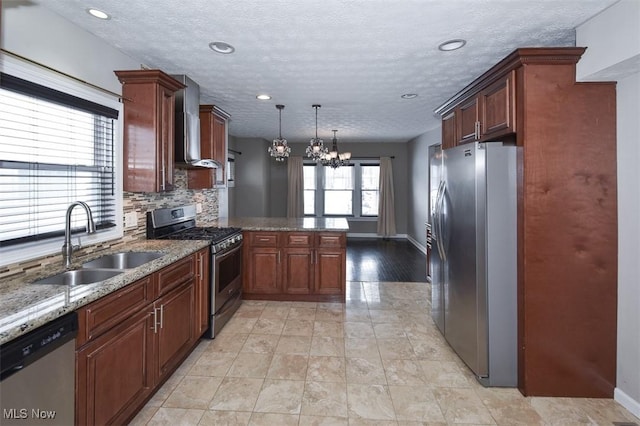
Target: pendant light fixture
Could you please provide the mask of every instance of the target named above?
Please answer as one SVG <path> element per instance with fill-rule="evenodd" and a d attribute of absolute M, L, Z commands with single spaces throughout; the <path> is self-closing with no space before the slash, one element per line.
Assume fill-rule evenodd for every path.
<path fill-rule="evenodd" d="M 323 140 L 318 138 L 318 109 L 322 106 L 318 104 L 311 105 L 315 110 L 315 137 L 311 139 L 309 145 L 306 149 L 307 158 L 308 157 L 316 162 L 320 162 L 323 158 L 328 152 L 328 148 L 324 147 Z"/>
<path fill-rule="evenodd" d="M 339 153 L 337 146 L 337 138 L 336 136 L 337 130 L 332 130 L 333 134 L 332 147 L 331 151 L 324 155 L 322 162 L 323 165 L 332 167 L 333 168 L 337 168 L 341 166 L 345 166 L 350 164 L 351 152 Z"/>
<path fill-rule="evenodd" d="M 271 157 L 275 157 L 276 161 L 280 162 L 284 162 L 289 156 L 291 149 L 288 145 L 286 139 L 282 139 L 281 128 L 281 113 L 285 106 L 283 105 L 276 105 L 276 107 L 279 111 L 279 137 L 273 140 L 272 145 L 267 149 Z"/>

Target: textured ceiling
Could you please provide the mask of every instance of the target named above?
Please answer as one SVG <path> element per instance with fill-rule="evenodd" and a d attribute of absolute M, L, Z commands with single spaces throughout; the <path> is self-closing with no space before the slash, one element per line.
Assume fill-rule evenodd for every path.
<path fill-rule="evenodd" d="M 239 137 L 275 138 L 278 131 L 278 115 L 274 104 L 283 104 L 282 135 L 291 142 L 306 141 L 314 134 L 314 103 L 323 105 L 318 114 L 319 136 L 327 141 L 331 138 L 331 129 L 337 129 L 340 141 L 402 142 L 408 140 L 438 125 L 433 110 L 516 47 L 571 46 L 576 42 L 574 28 L 610 5 L 617 0 L 184 0 L 91 0 L 36 0 L 41 4 L 108 42 L 148 67 L 161 69 L 170 74 L 187 74 L 201 86 L 201 103 L 216 104 L 231 114 L 230 134 Z M 467 39 L 467 45 L 459 51 L 443 52 L 436 49 L 441 42 L 456 38 Z M 235 46 L 236 52 L 228 56 L 214 53 L 207 45 L 213 41 L 223 41 Z M 89 6 L 103 10 L 113 17 L 106 21 L 95 19 L 84 11 Z M 272 100 L 259 102 L 255 97 L 259 93 L 271 94 Z M 418 97 L 408 100 L 399 98 L 403 93 L 417 93 Z"/>

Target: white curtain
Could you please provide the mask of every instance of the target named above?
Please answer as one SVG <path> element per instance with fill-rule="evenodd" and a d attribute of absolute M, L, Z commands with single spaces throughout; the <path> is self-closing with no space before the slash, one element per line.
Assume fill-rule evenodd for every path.
<path fill-rule="evenodd" d="M 303 166 L 303 162 L 302 157 L 294 156 L 288 158 L 288 180 L 287 213 L 287 218 L 296 218 L 304 216 L 304 189 Z"/>
<path fill-rule="evenodd" d="M 380 164 L 379 187 L 379 201 L 378 212 L 377 231 L 378 235 L 385 237 L 395 235 L 396 233 L 394 203 L 394 193 L 392 169 L 392 165 L 391 158 L 387 157 L 380 157 Z"/>

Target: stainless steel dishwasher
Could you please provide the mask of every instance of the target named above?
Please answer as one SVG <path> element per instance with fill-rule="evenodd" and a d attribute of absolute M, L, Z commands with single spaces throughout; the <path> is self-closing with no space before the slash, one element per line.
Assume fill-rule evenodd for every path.
<path fill-rule="evenodd" d="M 78 328 L 77 314 L 73 312 L 57 319 L 31 332 L 0 346 L 0 406 L 1 410 L 0 425 L 57 425 L 68 426 L 74 424 L 75 356 L 75 339 Z"/>

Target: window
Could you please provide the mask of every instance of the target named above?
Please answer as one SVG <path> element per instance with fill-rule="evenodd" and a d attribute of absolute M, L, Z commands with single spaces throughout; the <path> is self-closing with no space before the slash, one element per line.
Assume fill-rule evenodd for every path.
<path fill-rule="evenodd" d="M 317 169 L 315 165 L 303 165 L 304 207 L 304 215 L 315 215 L 316 210 L 315 206 L 316 192 L 316 169 Z"/>
<path fill-rule="evenodd" d="M 86 202 L 91 207 L 97 230 L 116 227 L 116 198 L 114 160 L 114 132 L 118 110 L 3 73 L 0 82 L 0 247 L 14 246 L 64 235 L 66 210 L 70 203 L 77 200 Z M 75 208 L 71 228 L 84 233 L 86 222 L 85 212 Z M 56 238 L 57 246 L 63 242 Z"/>
<path fill-rule="evenodd" d="M 303 166 L 304 182 L 304 215 L 309 216 L 338 216 L 361 217 L 376 217 L 378 212 L 379 174 L 379 164 L 365 163 L 353 159 L 351 166 L 344 166 L 334 169 L 330 167 L 308 163 Z"/>
<path fill-rule="evenodd" d="M 330 215 L 349 216 L 353 215 L 354 166 L 343 166 L 335 169 L 327 166 L 323 166 L 324 179 L 323 186 L 324 199 L 323 202 L 325 216 Z"/>
<path fill-rule="evenodd" d="M 379 175 L 380 169 L 379 165 L 372 165 L 369 164 L 361 166 L 361 177 L 362 175 L 361 184 L 361 216 L 378 216 L 379 185 Z"/>

